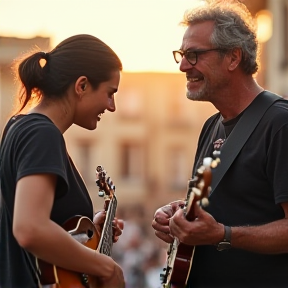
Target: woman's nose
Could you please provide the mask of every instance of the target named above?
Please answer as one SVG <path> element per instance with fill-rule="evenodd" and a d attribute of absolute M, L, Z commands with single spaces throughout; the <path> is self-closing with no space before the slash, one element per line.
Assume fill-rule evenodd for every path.
<path fill-rule="evenodd" d="M 108 105 L 107 110 L 111 112 L 115 112 L 116 111 L 116 107 L 114 99 L 114 97 L 110 98 L 108 100 Z"/>

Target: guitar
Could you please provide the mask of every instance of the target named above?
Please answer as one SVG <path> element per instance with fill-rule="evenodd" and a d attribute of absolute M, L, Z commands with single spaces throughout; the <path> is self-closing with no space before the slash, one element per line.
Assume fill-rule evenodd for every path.
<path fill-rule="evenodd" d="M 112 222 L 116 213 L 117 203 L 117 199 L 115 195 L 115 187 L 110 177 L 106 178 L 106 172 L 101 165 L 96 167 L 96 183 L 99 188 L 98 196 L 104 197 L 104 209 L 106 212 L 106 218 L 102 230 L 101 235 L 92 221 L 88 217 L 82 216 L 75 216 L 69 219 L 64 223 L 63 228 L 76 240 L 87 247 L 107 256 L 111 256 L 113 241 L 113 229 Z M 48 285 L 49 288 L 97 288 L 97 281 L 96 277 L 85 274 L 67 270 L 45 262 L 40 259 L 37 259 L 40 275 L 40 281 L 42 285 Z"/>
<path fill-rule="evenodd" d="M 165 272 L 160 274 L 161 283 L 163 288 L 185 288 L 187 284 L 189 274 L 195 249 L 195 246 L 189 245 L 179 242 L 179 240 L 175 238 L 172 244 L 169 245 L 167 252 L 167 260 L 166 267 L 162 269 Z M 211 186 L 212 177 L 211 166 L 215 167 L 218 163 L 219 159 L 212 161 L 212 158 L 208 157 L 203 159 L 203 164 L 197 171 L 195 177 L 188 180 L 187 196 L 186 197 L 184 207 L 183 206 L 185 218 L 189 221 L 194 221 L 198 215 L 195 215 L 195 205 L 199 205 L 200 200 L 202 206 L 208 206 L 208 196 L 211 190 L 210 184 Z"/>

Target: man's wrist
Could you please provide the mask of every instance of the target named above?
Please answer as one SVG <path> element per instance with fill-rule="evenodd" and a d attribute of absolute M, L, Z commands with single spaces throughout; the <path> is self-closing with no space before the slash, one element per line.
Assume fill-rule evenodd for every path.
<path fill-rule="evenodd" d="M 231 242 L 232 230 L 230 226 L 225 226 L 224 224 L 224 236 L 223 240 L 218 243 L 217 246 L 217 250 L 220 251 L 226 250 L 231 248 Z"/>

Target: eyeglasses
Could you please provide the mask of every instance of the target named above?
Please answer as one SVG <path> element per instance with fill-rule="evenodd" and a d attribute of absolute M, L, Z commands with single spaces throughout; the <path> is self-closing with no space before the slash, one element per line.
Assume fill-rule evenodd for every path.
<path fill-rule="evenodd" d="M 173 55 L 176 62 L 177 63 L 181 62 L 184 56 L 191 65 L 196 65 L 198 59 L 198 55 L 201 54 L 211 51 L 222 51 L 225 49 L 216 48 L 212 48 L 214 49 L 200 50 L 191 50 L 187 49 L 186 51 L 180 50 L 173 51 Z"/>

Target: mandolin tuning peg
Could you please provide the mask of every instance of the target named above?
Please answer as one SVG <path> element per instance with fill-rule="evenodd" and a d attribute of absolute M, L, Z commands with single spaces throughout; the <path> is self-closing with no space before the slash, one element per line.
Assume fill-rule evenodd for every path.
<path fill-rule="evenodd" d="M 213 150 L 213 155 L 215 158 L 219 158 L 219 157 L 221 153 L 219 150 L 215 150 L 214 152 Z"/>
<path fill-rule="evenodd" d="M 210 166 L 213 161 L 214 160 L 210 157 L 205 157 L 203 160 L 203 166 L 206 167 L 210 167 Z"/>
<path fill-rule="evenodd" d="M 102 166 L 100 165 L 99 164 L 96 168 L 96 172 L 100 173 L 101 172 L 104 170 Z"/>
<path fill-rule="evenodd" d="M 208 195 L 210 195 L 212 190 L 211 186 L 210 185 L 207 189 Z"/>
<path fill-rule="evenodd" d="M 201 196 L 201 190 L 195 187 L 193 187 L 192 190 L 193 193 L 198 196 Z"/>
<path fill-rule="evenodd" d="M 216 168 L 220 162 L 220 158 L 216 158 L 216 159 L 212 161 L 211 166 L 212 168 Z"/>
<path fill-rule="evenodd" d="M 209 202 L 208 197 L 207 199 L 206 197 L 202 199 L 201 202 L 201 203 L 203 207 L 207 207 L 209 204 Z"/>
<path fill-rule="evenodd" d="M 105 192 L 101 190 L 101 191 L 98 192 L 98 196 L 100 197 L 104 197 L 105 193 Z"/>

